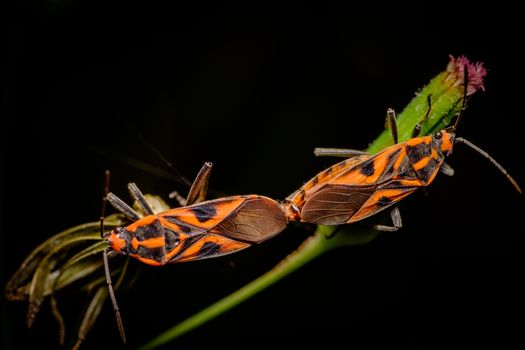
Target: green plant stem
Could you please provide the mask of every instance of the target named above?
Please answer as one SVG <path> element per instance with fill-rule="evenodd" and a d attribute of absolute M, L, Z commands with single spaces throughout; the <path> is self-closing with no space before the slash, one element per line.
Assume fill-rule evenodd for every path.
<path fill-rule="evenodd" d="M 338 234 L 330 238 L 335 228 L 326 226 L 319 226 L 314 235 L 305 240 L 298 249 L 289 255 L 271 270 L 223 299 L 211 305 L 168 330 L 141 347 L 139 349 L 143 350 L 152 349 L 162 345 L 175 338 L 192 330 L 221 314 L 229 310 L 280 280 L 286 276 L 320 255 L 332 249 L 345 245 L 359 245 L 370 241 L 377 235 L 377 231 L 369 230 L 356 230 L 352 233 L 348 232 Z"/>
<path fill-rule="evenodd" d="M 160 335 L 141 347 L 142 350 L 151 349 L 155 348 L 201 325 L 211 319 L 227 311 L 278 281 L 285 276 L 289 274 L 321 254 L 325 251 L 325 245 L 327 241 L 324 235 L 318 232 L 302 243 L 299 248 L 288 256 L 271 270 L 218 302 L 197 313 L 170 329 Z"/>

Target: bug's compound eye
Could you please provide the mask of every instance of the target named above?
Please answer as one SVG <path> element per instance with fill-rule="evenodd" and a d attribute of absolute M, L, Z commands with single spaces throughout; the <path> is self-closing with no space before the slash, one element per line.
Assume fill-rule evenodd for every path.
<path fill-rule="evenodd" d="M 443 133 L 440 131 L 439 131 L 434 134 L 434 138 L 439 140 L 440 139 L 443 137 Z"/>
<path fill-rule="evenodd" d="M 107 239 L 112 238 L 110 237 L 116 236 L 120 233 L 122 229 L 119 227 L 115 227 L 110 231 L 104 232 L 104 236 L 103 237 Z"/>
<path fill-rule="evenodd" d="M 118 252 L 123 249 L 127 246 L 126 240 L 124 238 L 122 233 L 123 229 L 120 227 L 116 227 L 111 231 L 109 236 L 107 239 L 108 244 L 110 245 L 112 249 Z"/>

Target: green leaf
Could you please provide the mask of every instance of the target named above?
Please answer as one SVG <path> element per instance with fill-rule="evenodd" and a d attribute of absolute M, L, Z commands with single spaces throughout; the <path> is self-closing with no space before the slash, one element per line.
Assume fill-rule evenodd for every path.
<path fill-rule="evenodd" d="M 103 264 L 102 260 L 100 256 L 96 256 L 95 258 L 82 260 L 69 267 L 65 270 L 59 274 L 57 278 L 50 278 L 46 284 L 50 287 L 47 287 L 45 292 L 45 296 L 55 292 L 81 279 L 90 275 L 95 271 L 101 268 Z"/>
<path fill-rule="evenodd" d="M 155 348 L 201 325 L 211 319 L 223 313 L 268 287 L 282 278 L 300 267 L 317 256 L 323 253 L 325 244 L 327 240 L 322 234 L 317 234 L 304 241 L 297 251 L 291 254 L 269 272 L 255 280 L 233 293 L 218 302 L 213 304 L 158 336 L 148 343 L 139 348 L 143 350 Z"/>
<path fill-rule="evenodd" d="M 97 319 L 108 296 L 108 291 L 106 285 L 103 285 L 98 288 L 93 297 L 85 313 L 80 326 L 77 337 L 77 340 L 72 349 L 78 349 L 84 340 L 87 334 L 91 329 Z"/>
<path fill-rule="evenodd" d="M 40 261 L 34 273 L 29 289 L 29 303 L 27 317 L 27 324 L 30 328 L 39 309 L 44 299 L 45 288 L 48 277 L 56 265 L 67 253 L 66 247 L 68 248 L 72 245 L 84 242 L 88 240 L 100 240 L 100 235 L 96 236 L 91 233 L 80 232 L 72 233 L 68 239 L 63 240 L 59 245 L 55 245 L 49 253 L 42 259 Z"/>
<path fill-rule="evenodd" d="M 64 242 L 70 240 L 72 236 L 83 235 L 87 235 L 100 238 L 99 228 L 100 226 L 99 221 L 90 223 L 79 225 L 61 232 L 49 238 L 32 251 L 23 262 L 7 283 L 5 290 L 5 295 L 8 300 L 25 300 L 28 294 L 27 283 L 31 280 L 34 273 L 42 259 Z M 105 220 L 107 226 L 116 226 L 122 224 L 121 215 L 116 214 L 108 216 Z"/>

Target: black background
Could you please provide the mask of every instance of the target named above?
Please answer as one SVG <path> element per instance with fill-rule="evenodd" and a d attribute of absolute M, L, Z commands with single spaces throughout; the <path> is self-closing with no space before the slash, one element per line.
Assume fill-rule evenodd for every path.
<path fill-rule="evenodd" d="M 466 56 L 487 66 L 486 92 L 474 95 L 458 134 L 489 150 L 523 186 L 523 78 L 518 25 L 511 9 L 470 8 L 464 12 L 451 5 L 418 8 L 416 13 L 397 16 L 354 8 L 297 4 L 284 6 L 176 5 L 161 8 L 150 5 L 112 5 L 83 1 L 19 6 L 6 14 L 1 134 L 2 178 L 0 250 L 2 286 L 33 247 L 57 231 L 98 218 L 103 169 L 112 169 L 112 191 L 126 199 L 126 182 L 135 181 L 143 191 L 165 195 L 175 189 L 185 193 L 186 187 L 122 163 L 122 157 L 130 157 L 166 169 L 137 136 L 135 128 L 190 179 L 206 160 L 215 164 L 210 187 L 229 194 L 255 193 L 282 199 L 320 170 L 337 160 L 313 158 L 314 146 L 364 148 L 382 130 L 386 107 L 402 108 L 422 85 L 446 67 L 449 54 Z M 428 190 L 409 197 L 400 205 L 405 227 L 397 233 L 382 234 L 369 245 L 330 252 L 228 313 L 174 342 L 173 347 L 322 342 L 330 347 L 342 340 L 347 347 L 361 345 L 514 344 L 523 328 L 522 241 L 523 200 L 492 165 L 460 145 L 448 162 L 457 170 L 454 177 L 439 176 Z M 117 293 L 132 348 L 264 273 L 297 247 L 310 233 L 294 225 L 272 240 L 229 257 L 157 268 L 145 266 L 134 288 Z M 30 331 L 24 328 L 25 303 L 10 303 L 2 308 L 2 348 L 55 347 L 57 328 L 46 306 Z M 111 309 L 107 304 L 84 346 L 121 346 Z M 59 295 L 71 330 L 77 324 L 88 297 L 70 290 Z"/>

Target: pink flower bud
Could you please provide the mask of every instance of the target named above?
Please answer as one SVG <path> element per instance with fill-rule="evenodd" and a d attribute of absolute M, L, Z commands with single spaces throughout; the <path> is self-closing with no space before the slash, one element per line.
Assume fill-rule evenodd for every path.
<path fill-rule="evenodd" d="M 467 95 L 471 95 L 480 89 L 484 92 L 483 78 L 487 75 L 487 71 L 483 66 L 482 62 L 471 63 L 465 56 L 460 56 L 456 58 L 449 54 L 450 61 L 448 64 L 446 69 L 447 75 L 445 79 L 445 83 L 450 83 L 454 87 L 462 87 L 464 84 L 464 74 L 465 68 L 468 69 L 468 82 Z"/>

